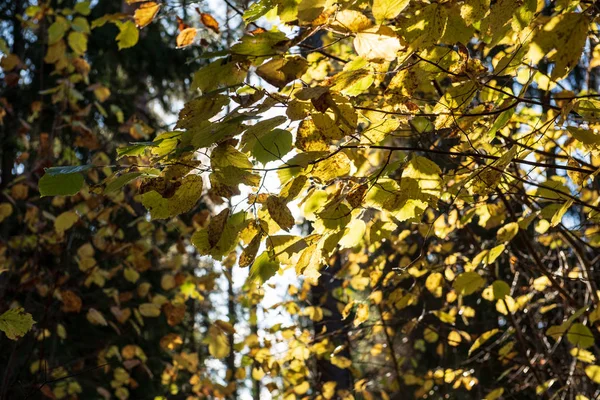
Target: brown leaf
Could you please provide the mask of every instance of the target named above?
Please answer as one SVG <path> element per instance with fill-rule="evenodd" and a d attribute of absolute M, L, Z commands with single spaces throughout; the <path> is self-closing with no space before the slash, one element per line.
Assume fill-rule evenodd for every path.
<path fill-rule="evenodd" d="M 176 16 L 177 21 L 178 25 L 178 31 L 180 32 L 184 30 L 189 27 L 179 16 Z"/>
<path fill-rule="evenodd" d="M 295 223 L 294 219 L 291 212 L 284 201 L 280 198 L 276 196 L 270 196 L 267 200 L 267 208 L 270 215 L 273 220 L 283 229 L 287 231 L 293 227 Z"/>
<path fill-rule="evenodd" d="M 201 21 L 205 27 L 212 30 L 214 32 L 218 34 L 220 33 L 219 26 L 218 22 L 216 20 L 213 16 L 207 13 L 202 13 L 197 7 L 196 10 L 199 13 Z"/>
<path fill-rule="evenodd" d="M 230 212 L 229 208 L 226 208 L 217 215 L 212 218 L 208 226 L 208 238 L 209 244 L 213 247 L 218 243 L 221 237 Z"/>
<path fill-rule="evenodd" d="M 185 316 L 186 308 L 184 304 L 178 305 L 173 305 L 172 303 L 168 303 L 163 306 L 164 312 L 167 318 L 167 321 L 170 326 L 175 326 L 182 322 Z"/>
<path fill-rule="evenodd" d="M 66 290 L 61 292 L 61 299 L 63 303 L 62 310 L 65 312 L 72 312 L 79 313 L 81 309 L 82 305 L 82 301 L 80 297 L 71 290 Z"/>
<path fill-rule="evenodd" d="M 350 205 L 354 208 L 355 208 L 359 207 L 362 203 L 365 194 L 368 188 L 369 187 L 365 184 L 360 184 L 362 185 L 358 185 L 351 190 L 346 197 L 346 199 Z"/>
<path fill-rule="evenodd" d="M 261 242 L 262 238 L 262 232 L 258 232 L 254 237 L 248 245 L 243 251 L 239 259 L 239 267 L 246 267 L 252 264 L 255 258 Z"/>

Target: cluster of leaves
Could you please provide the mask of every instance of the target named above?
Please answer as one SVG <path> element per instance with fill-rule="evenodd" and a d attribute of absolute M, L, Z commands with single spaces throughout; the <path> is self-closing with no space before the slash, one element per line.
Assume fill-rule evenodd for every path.
<path fill-rule="evenodd" d="M 294 269 L 303 284 L 289 287 L 290 300 L 274 306 L 283 312 L 312 319 L 314 328 L 279 324 L 262 333 L 272 339 L 262 341 L 254 332 L 233 346 L 243 357 L 242 366 L 252 365 L 253 380 L 271 378 L 265 389 L 284 398 L 377 398 L 432 397 L 489 398 L 595 398 L 600 376 L 597 342 L 600 320 L 597 255 L 600 244 L 600 205 L 598 173 L 600 166 L 598 67 L 597 7 L 580 1 L 543 2 L 470 0 L 447 2 L 380 0 L 354 2 L 258 0 L 246 10 L 235 8 L 251 29 L 227 50 L 207 55 L 214 60 L 196 72 L 191 87 L 199 95 L 184 105 L 174 130 L 160 132 L 151 140 L 118 149 L 122 168 L 96 176 L 100 163 L 48 169 L 40 182 L 41 195 L 76 195 L 94 201 L 90 191 L 114 192 L 116 197 L 135 191 L 135 199 L 145 206 L 151 219 L 169 224 L 191 215 L 192 224 L 181 227 L 199 254 L 248 270 L 246 302 L 261 297 L 259 288 L 279 272 Z M 209 350 L 217 357 L 225 357 L 223 331 L 232 332 L 233 327 L 218 323 L 208 331 Z M 198 222 L 197 204 L 203 200 L 221 211 Z M 293 36 L 260 26 L 271 18 L 292 28 Z M 187 45 L 191 28 L 180 24 L 178 45 Z M 278 341 L 285 342 L 285 352 L 272 351 Z M 160 315 L 156 303 L 143 312 Z M 303 218 L 306 229 L 296 228 L 296 217 Z M 84 177 L 93 179 L 91 189 L 84 188 Z M 236 372 L 231 385 L 246 378 Z M 350 377 L 335 379 L 327 371 Z M 193 376 L 190 385 L 205 385 Z"/>

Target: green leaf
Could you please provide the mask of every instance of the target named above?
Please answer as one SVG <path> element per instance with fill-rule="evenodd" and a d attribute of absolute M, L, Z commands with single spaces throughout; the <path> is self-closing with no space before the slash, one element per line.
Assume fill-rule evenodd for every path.
<path fill-rule="evenodd" d="M 197 89 L 205 93 L 218 89 L 236 86 L 243 82 L 248 72 L 242 63 L 234 62 L 226 62 L 221 59 L 213 62 L 200 69 L 194 74 L 191 88 L 193 90 Z"/>
<path fill-rule="evenodd" d="M 48 29 L 48 44 L 50 45 L 54 44 L 64 37 L 64 34 L 69 30 L 69 25 L 66 19 L 62 17 L 58 17 L 50 26 Z"/>
<path fill-rule="evenodd" d="M 594 345 L 594 336 L 590 329 L 586 326 L 581 323 L 574 323 L 569 329 L 567 333 L 567 338 L 570 343 L 574 345 L 584 349 L 590 347 Z"/>
<path fill-rule="evenodd" d="M 483 287 L 485 281 L 478 273 L 473 271 L 469 271 L 458 275 L 453 284 L 453 288 L 461 295 L 466 296 L 474 293 Z"/>
<path fill-rule="evenodd" d="M 115 192 L 119 190 L 124 186 L 130 182 L 144 174 L 141 172 L 132 172 L 126 173 L 121 175 L 109 183 L 105 188 L 104 193 L 106 194 Z"/>
<path fill-rule="evenodd" d="M 267 282 L 270 278 L 276 274 L 279 268 L 279 263 L 273 259 L 271 257 L 268 251 L 263 251 L 255 260 L 250 269 L 248 278 L 250 282 L 255 282 L 261 285 Z"/>
<path fill-rule="evenodd" d="M 117 159 L 124 157 L 130 156 L 135 157 L 143 155 L 147 147 L 158 146 L 158 142 L 139 142 L 131 145 L 132 146 L 121 147 L 116 149 L 117 155 Z"/>
<path fill-rule="evenodd" d="M 271 10 L 276 7 L 276 3 L 272 0 L 260 0 L 255 2 L 244 12 L 243 17 L 244 21 L 247 23 L 253 22 L 257 20 L 266 14 Z"/>
<path fill-rule="evenodd" d="M 91 33 L 90 27 L 88 22 L 86 18 L 80 17 L 75 17 L 71 24 L 73 30 L 78 32 L 87 33 L 87 34 Z"/>
<path fill-rule="evenodd" d="M 281 160 L 283 156 L 284 156 L 290 152 L 292 148 L 292 135 L 289 131 L 282 129 L 274 129 L 262 136 L 257 142 L 252 150 L 252 154 L 260 163 L 265 164 L 271 161 Z"/>
<path fill-rule="evenodd" d="M 69 173 L 54 175 L 47 173 L 39 180 L 38 186 L 41 196 L 69 196 L 77 194 L 83 186 L 84 180 L 83 176 L 79 173 Z"/>
<path fill-rule="evenodd" d="M 35 322 L 33 319 L 31 314 L 27 313 L 26 314 L 22 308 L 15 308 L 7 311 L 0 315 L 0 330 L 4 332 L 9 339 L 16 340 L 26 334 L 32 327 Z"/>
<path fill-rule="evenodd" d="M 119 50 L 132 47 L 136 45 L 138 41 L 139 37 L 139 31 L 134 22 L 132 21 L 120 22 L 122 21 L 117 21 L 116 23 L 120 31 L 116 38 Z"/>
<path fill-rule="evenodd" d="M 88 0 L 77 3 L 74 7 L 74 11 L 82 15 L 86 16 L 90 14 L 91 13 L 90 6 L 90 2 L 91 1 Z"/>
<path fill-rule="evenodd" d="M 234 54 L 253 56 L 273 56 L 279 53 L 280 51 L 274 48 L 276 45 L 285 43 L 288 40 L 284 33 L 280 32 L 264 32 L 253 36 L 247 35 L 242 37 L 241 42 L 232 46 L 231 51 Z"/>

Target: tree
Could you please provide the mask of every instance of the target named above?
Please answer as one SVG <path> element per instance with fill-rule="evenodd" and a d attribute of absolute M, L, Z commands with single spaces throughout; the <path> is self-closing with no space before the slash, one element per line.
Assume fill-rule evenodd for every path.
<path fill-rule="evenodd" d="M 169 103 L 184 98 L 186 79 L 203 61 L 197 58 L 198 49 L 176 49 L 177 25 L 175 7 L 165 15 L 165 23 L 146 26 L 160 7 L 156 2 L 130 6 L 120 1 L 103 1 L 93 5 L 88 1 L 28 2 L 3 3 L 2 58 L 2 101 L 0 109 L 2 135 L 1 216 L 0 328 L 7 334 L 0 337 L 0 399 L 89 397 L 148 398 L 174 392 L 180 382 L 193 376 L 200 358 L 209 356 L 209 348 L 202 344 L 199 323 L 209 304 L 205 298 L 218 289 L 214 281 L 219 278 L 210 262 L 199 262 L 185 247 L 194 226 L 200 226 L 208 214 L 204 202 L 197 205 L 198 216 L 152 224 L 144 219 L 146 211 L 134 198 L 134 192 L 119 190 L 132 177 L 148 172 L 130 168 L 113 181 L 71 197 L 40 197 L 37 190 L 59 190 L 61 185 L 76 185 L 80 178 L 70 173 L 45 184 L 44 167 L 76 163 L 95 164 L 95 168 L 79 167 L 92 182 L 99 183 L 113 172 L 99 165 L 119 163 L 114 148 L 150 136 L 163 119 L 154 103 L 161 105 L 165 113 L 172 112 Z M 203 49 L 218 50 L 218 41 L 204 43 Z M 157 65 L 160 58 L 168 57 L 175 63 Z M 164 373 L 164 383 L 154 379 Z"/>
<path fill-rule="evenodd" d="M 282 398 L 502 398 L 596 398 L 600 374 L 596 342 L 600 317 L 598 283 L 600 136 L 596 133 L 600 106 L 597 91 L 597 6 L 593 3 L 455 1 L 440 3 L 381 0 L 356 3 L 309 1 L 258 0 L 246 8 L 230 3 L 250 30 L 195 73 L 192 86 L 198 95 L 184 105 L 175 128 L 118 151 L 131 157 L 99 186 L 134 191 L 154 222 L 191 215 L 201 198 L 216 205 L 214 214 L 197 226 L 189 239 L 199 254 L 247 269 L 246 303 L 279 272 L 293 268 L 302 281 L 276 309 L 291 316 L 295 324 L 277 324 L 236 342 L 226 340 L 233 328 L 221 323 L 205 334 L 212 356 L 224 359 L 233 345 L 255 381 L 271 376 L 264 389 Z M 98 164 L 46 170 L 41 195 L 68 195 L 86 188 L 83 175 L 102 167 Z M 326 365 L 349 371 L 352 386 L 331 374 L 324 373 Z M 303 234 L 296 226 L 299 217 L 311 228 Z M 323 278 L 340 282 L 323 291 Z M 134 165 L 137 173 L 114 185 Z M 279 23 L 267 30 L 266 22 L 275 19 Z"/>

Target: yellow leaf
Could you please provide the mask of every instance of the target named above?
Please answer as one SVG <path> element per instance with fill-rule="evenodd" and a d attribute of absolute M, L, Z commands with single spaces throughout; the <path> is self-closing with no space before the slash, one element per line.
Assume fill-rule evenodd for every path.
<path fill-rule="evenodd" d="M 442 285 L 444 278 L 442 274 L 438 272 L 434 272 L 429 275 L 426 280 L 425 285 L 428 290 L 437 298 L 441 297 L 443 289 Z"/>
<path fill-rule="evenodd" d="M 401 12 L 406 8 L 410 0 L 374 0 L 373 3 L 372 12 L 377 22 L 381 22 L 387 19 L 393 19 Z"/>
<path fill-rule="evenodd" d="M 519 230 L 519 224 L 515 222 L 512 222 L 505 225 L 498 230 L 497 234 L 497 238 L 498 242 L 508 242 L 514 238 L 517 234 Z"/>
<path fill-rule="evenodd" d="M 72 227 L 79 219 L 79 217 L 76 212 L 72 211 L 68 211 L 62 213 L 55 219 L 54 224 L 55 231 L 60 234 L 64 233 L 66 231 Z"/>
<path fill-rule="evenodd" d="M 134 19 L 136 24 L 139 29 L 143 28 L 152 22 L 159 10 L 161 6 L 155 2 L 151 1 L 146 3 L 141 4 L 136 10 L 134 14 Z"/>
<path fill-rule="evenodd" d="M 479 336 L 475 341 L 469 350 L 468 354 L 470 355 L 476 350 L 484 343 L 497 333 L 499 332 L 499 329 L 493 329 L 491 330 L 486 332 Z"/>
<path fill-rule="evenodd" d="M 196 36 L 197 30 L 194 28 L 189 27 L 184 29 L 177 35 L 176 42 L 178 48 L 182 48 L 188 46 L 192 44 Z"/>
<path fill-rule="evenodd" d="M 448 335 L 447 341 L 450 346 L 456 347 L 462 342 L 462 338 L 459 332 L 452 330 Z"/>
<path fill-rule="evenodd" d="M 587 363 L 593 363 L 597 360 L 596 359 L 595 355 L 591 352 L 587 350 L 578 347 L 570 349 L 570 353 L 571 355 L 581 361 Z"/>
<path fill-rule="evenodd" d="M 202 179 L 199 175 L 187 175 L 181 182 L 179 187 L 171 197 L 164 197 L 155 190 L 151 190 L 141 195 L 142 204 L 149 209 L 152 219 L 164 219 L 178 215 L 188 211 L 196 205 L 202 194 L 202 190 L 203 186 Z"/>
<path fill-rule="evenodd" d="M 598 384 L 600 384 L 600 366 L 596 365 L 590 365 L 585 368 L 585 372 L 588 377 L 594 382 Z"/>
<path fill-rule="evenodd" d="M 139 36 L 139 32 L 133 21 L 129 21 L 123 22 L 118 21 L 117 25 L 120 31 L 116 38 L 119 50 L 132 47 L 138 42 Z"/>
<path fill-rule="evenodd" d="M 500 398 L 504 392 L 504 388 L 497 388 L 490 392 L 485 396 L 484 400 L 496 400 Z"/>
<path fill-rule="evenodd" d="M 363 303 L 359 303 L 357 307 L 355 313 L 354 324 L 355 328 L 367 320 L 369 316 L 369 308 L 367 304 Z"/>
<path fill-rule="evenodd" d="M 213 324 L 209 329 L 207 338 L 205 339 L 208 344 L 209 353 L 216 358 L 223 358 L 230 354 L 230 348 L 227 336 L 225 335 L 223 331 Z"/>
<path fill-rule="evenodd" d="M 294 393 L 299 394 L 297 395 L 302 395 L 306 393 L 307 393 L 310 388 L 310 385 L 308 381 L 305 381 L 300 384 L 295 386 L 293 389 Z"/>
<path fill-rule="evenodd" d="M 354 41 L 354 46 L 358 55 L 365 58 L 370 61 L 379 62 L 395 60 L 399 51 L 403 48 L 397 35 L 390 27 L 383 26 L 366 29 L 356 34 Z"/>
<path fill-rule="evenodd" d="M 470 295 L 478 290 L 483 286 L 485 282 L 483 278 L 476 272 L 471 271 L 469 272 L 465 272 L 457 276 L 453 284 L 454 289 L 460 294 L 464 296 Z"/>

